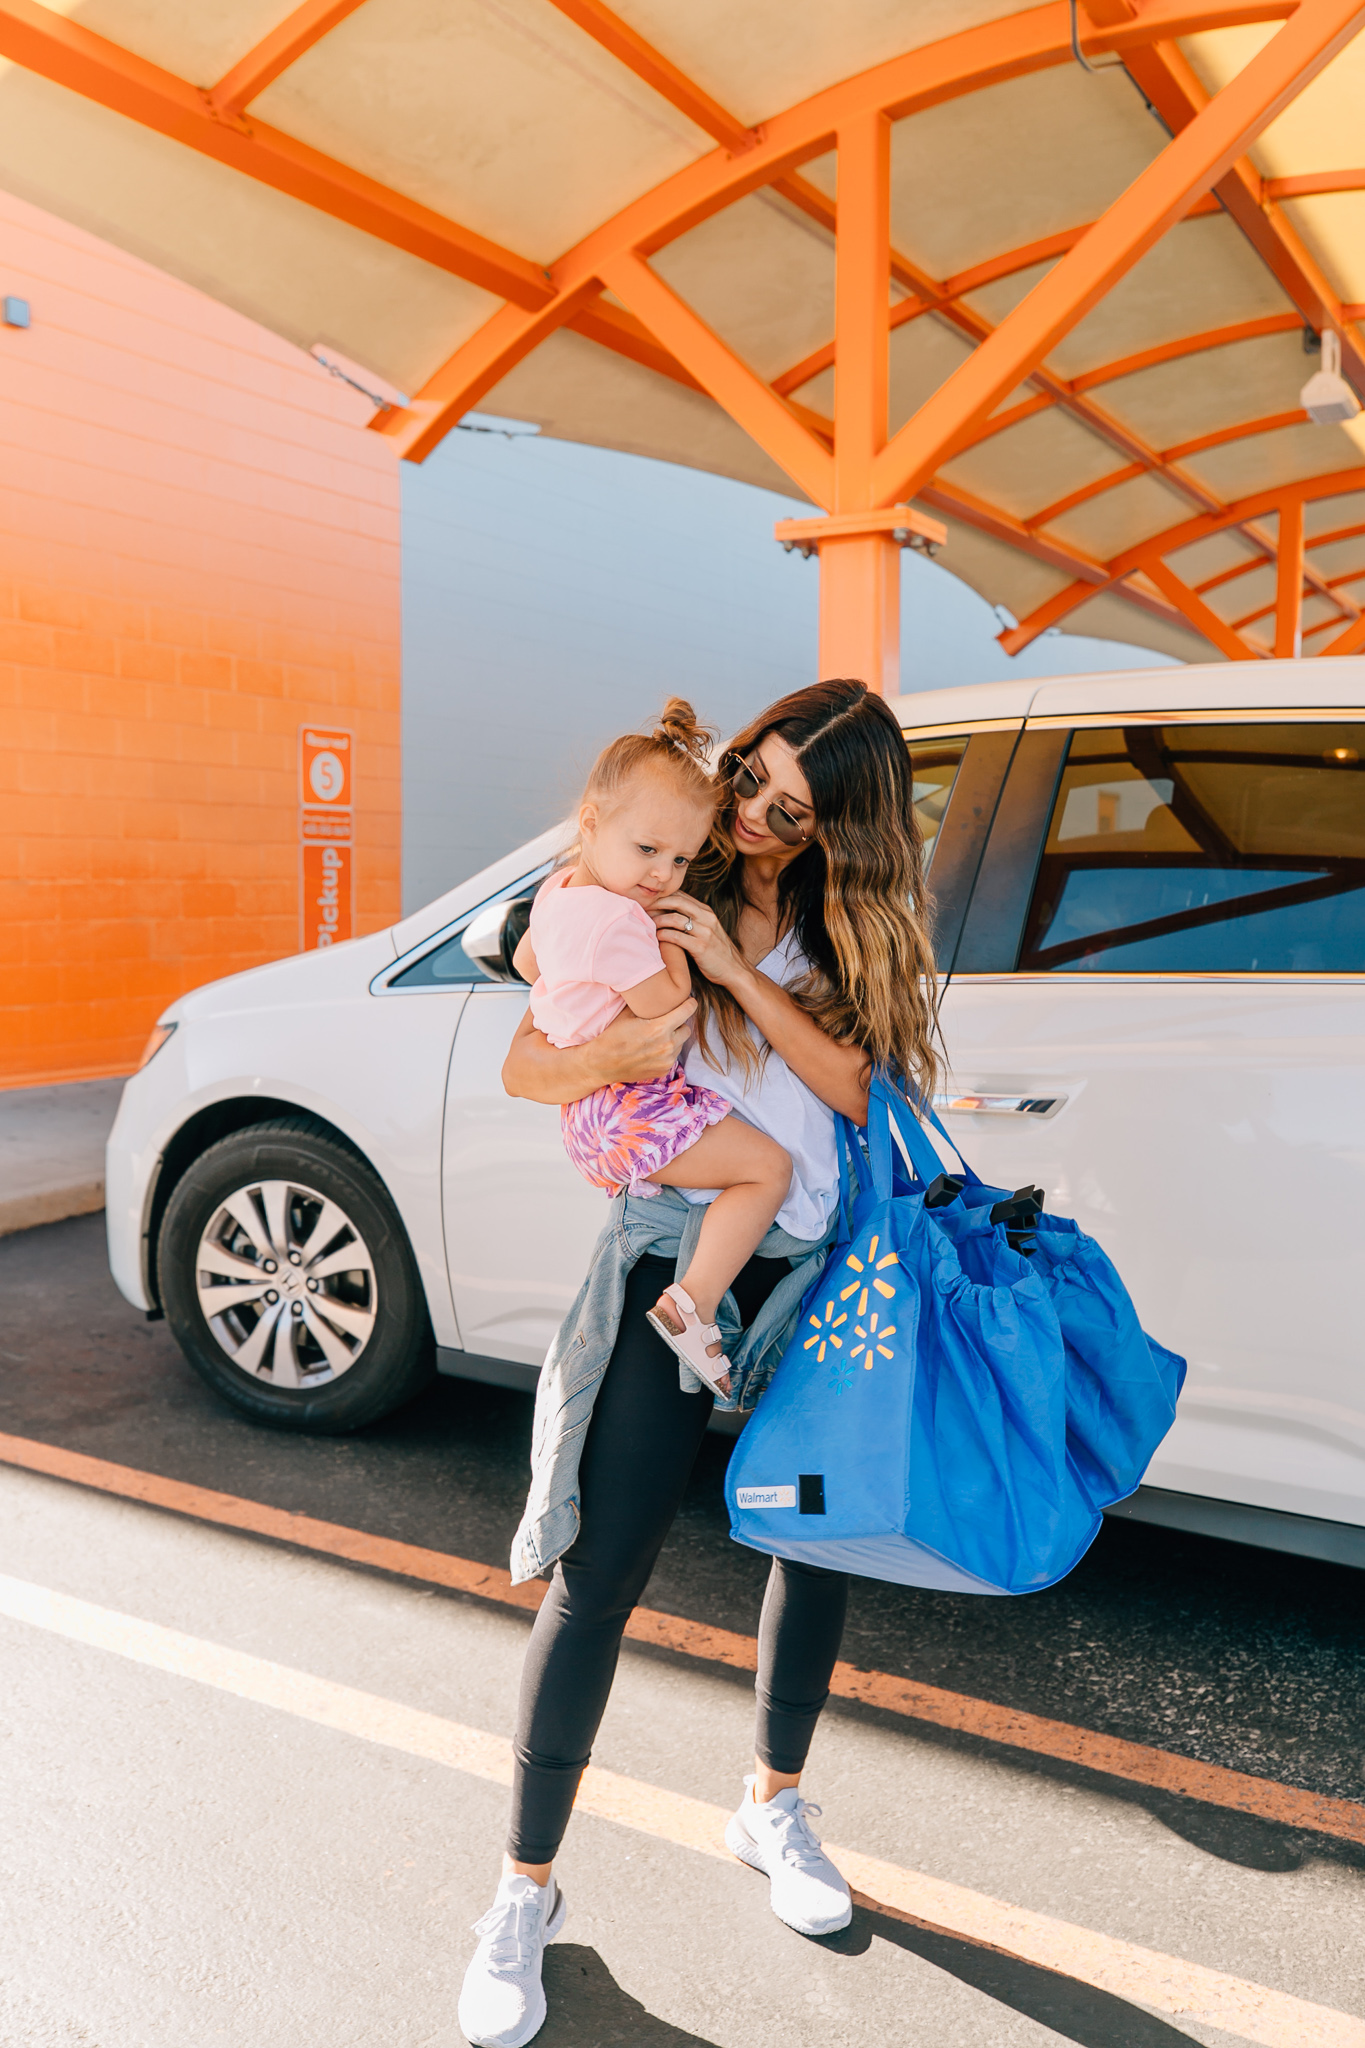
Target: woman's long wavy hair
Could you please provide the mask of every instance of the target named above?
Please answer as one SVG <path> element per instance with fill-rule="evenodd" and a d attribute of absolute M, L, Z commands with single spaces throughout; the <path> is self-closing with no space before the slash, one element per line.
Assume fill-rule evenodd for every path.
<path fill-rule="evenodd" d="M 810 788 L 816 818 L 812 841 L 778 876 L 779 931 L 792 929 L 812 971 L 792 992 L 828 1035 L 866 1051 L 870 1062 L 910 1094 L 931 1098 L 938 1070 L 933 1044 L 937 1017 L 937 988 L 919 824 L 914 808 L 911 762 L 901 728 L 884 700 L 857 680 L 828 680 L 789 695 L 767 710 L 731 741 L 731 752 L 747 757 L 774 733 L 793 750 Z M 737 798 L 725 796 L 709 846 L 689 872 L 686 888 L 712 907 L 725 931 L 735 939 L 744 904 L 743 865 L 732 834 Z M 752 1071 L 757 1054 L 742 1011 L 731 995 L 695 976 L 700 1039 L 713 1024 L 733 1062 Z"/>

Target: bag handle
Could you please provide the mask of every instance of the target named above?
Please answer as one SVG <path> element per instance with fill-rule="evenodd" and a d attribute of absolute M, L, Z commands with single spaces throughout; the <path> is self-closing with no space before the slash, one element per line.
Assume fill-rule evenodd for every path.
<path fill-rule="evenodd" d="M 946 1170 L 942 1160 L 924 1131 L 922 1117 L 928 1121 L 962 1163 L 962 1177 L 969 1186 L 983 1185 L 929 1103 L 918 1113 L 881 1071 L 873 1075 L 869 1093 L 869 1145 L 874 1183 L 880 1192 L 891 1193 L 893 1169 L 891 1131 L 893 1125 L 920 1182 L 926 1187 Z M 886 1114 L 872 1114 L 873 1103 Z"/>
<path fill-rule="evenodd" d="M 874 1089 L 870 1093 L 867 1125 L 860 1127 L 841 1114 L 836 1116 L 836 1134 L 840 1187 L 840 1242 L 851 1236 L 854 1193 L 849 1170 L 849 1159 L 868 1163 L 868 1190 L 882 1203 L 894 1196 L 896 1169 L 904 1170 L 904 1161 L 892 1142 L 886 1105 L 879 1103 Z M 932 1152 L 920 1132 L 917 1146 Z M 911 1186 L 916 1185 L 916 1168 L 911 1167 Z M 858 1173 L 860 1183 L 865 1175 Z M 932 1173 L 940 1171 L 936 1164 Z"/>
<path fill-rule="evenodd" d="M 839 1217 L 835 1248 L 839 1248 L 851 1241 L 852 1225 L 853 1192 L 849 1168 L 849 1154 L 857 1139 L 855 1127 L 841 1114 L 835 1113 L 835 1136 L 839 1177 Z"/>
<path fill-rule="evenodd" d="M 907 1163 L 891 1139 L 893 1125 L 902 1141 L 913 1184 L 925 1189 L 946 1170 L 942 1160 L 925 1134 L 921 1117 L 879 1071 L 870 1083 L 868 1123 L 863 1131 L 840 1113 L 835 1118 L 839 1181 L 839 1224 L 837 1242 L 841 1244 L 851 1239 L 854 1190 L 849 1168 L 850 1158 L 860 1165 L 865 1155 L 870 1169 L 870 1188 L 882 1202 L 894 1196 L 896 1171 Z M 974 1186 L 984 1185 L 930 1106 L 926 1118 L 960 1161 L 964 1183 Z"/>

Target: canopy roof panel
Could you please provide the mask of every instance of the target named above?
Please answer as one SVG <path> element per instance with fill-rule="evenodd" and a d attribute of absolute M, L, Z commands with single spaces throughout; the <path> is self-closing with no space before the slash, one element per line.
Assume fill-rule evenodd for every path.
<path fill-rule="evenodd" d="M 910 501 L 947 527 L 947 565 L 1021 622 L 1001 636 L 1013 651 L 1050 626 L 1124 639 L 1196 659 L 1365 647 L 1365 415 L 1333 427 L 1308 424 L 1299 396 L 1324 330 L 1340 337 L 1343 375 L 1365 397 L 1365 0 L 1084 0 L 1073 23 L 1067 0 L 1021 9 L 986 0 L 698 0 L 346 0 L 225 0 L 189 9 L 179 0 L 0 0 L 0 182 L 213 293 L 305 347 L 326 342 L 413 396 L 374 424 L 417 461 L 474 406 L 536 420 L 544 431 L 707 468 L 804 497 L 831 519 L 820 547 L 847 560 L 855 529 L 890 544 L 885 508 Z"/>
<path fill-rule="evenodd" d="M 712 149 L 712 138 L 655 94 L 546 0 L 369 0 L 303 55 L 252 103 L 252 114 L 392 188 L 545 265 L 619 209 Z"/>

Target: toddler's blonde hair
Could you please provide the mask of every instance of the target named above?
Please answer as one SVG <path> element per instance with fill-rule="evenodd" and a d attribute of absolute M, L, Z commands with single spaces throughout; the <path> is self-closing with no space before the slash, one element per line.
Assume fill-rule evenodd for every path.
<path fill-rule="evenodd" d="M 601 752 L 591 771 L 581 801 L 612 805 L 643 770 L 669 778 L 677 789 L 714 814 L 724 793 L 711 777 L 707 766 L 715 736 L 714 729 L 701 725 L 691 704 L 677 696 L 668 699 L 651 734 L 631 733 L 616 739 Z"/>

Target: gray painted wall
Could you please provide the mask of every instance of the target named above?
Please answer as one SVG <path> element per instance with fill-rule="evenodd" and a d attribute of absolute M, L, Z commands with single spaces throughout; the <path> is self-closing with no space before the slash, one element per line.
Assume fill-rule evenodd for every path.
<path fill-rule="evenodd" d="M 691 698 L 701 715 L 728 734 L 775 697 L 815 679 L 818 565 L 782 551 L 771 538 L 775 519 L 809 513 L 809 507 L 701 472 L 561 441 L 458 429 L 422 466 L 403 465 L 403 904 L 410 912 L 545 827 L 574 804 L 591 760 L 609 737 L 647 721 L 673 691 Z M 994 642 L 1000 623 L 989 606 L 943 568 L 903 555 L 903 689 L 922 689 L 1005 676 L 1149 666 L 1163 658 L 1105 641 L 1050 634 L 1012 662 Z"/>

